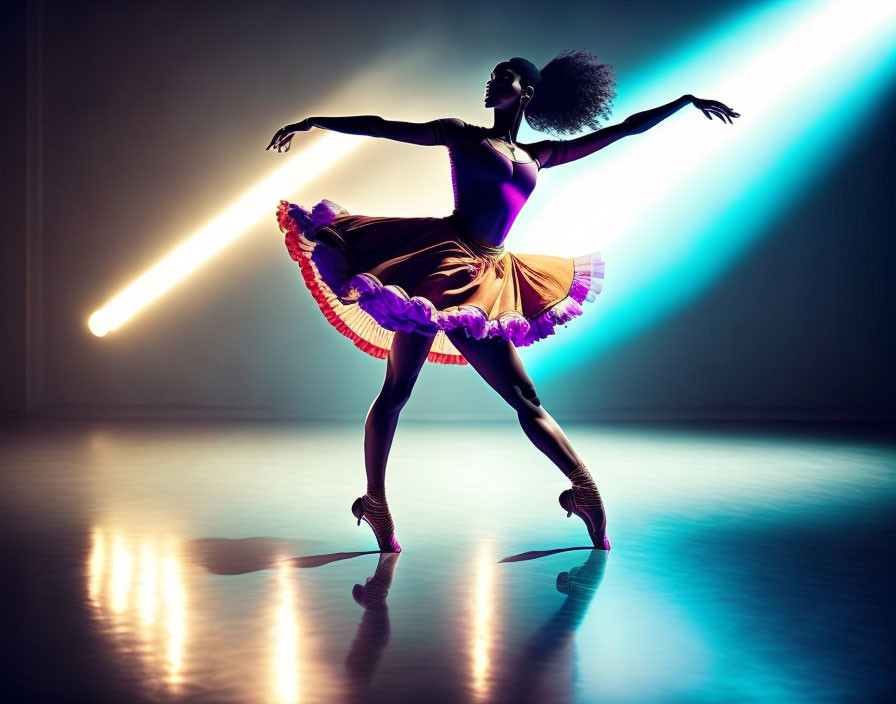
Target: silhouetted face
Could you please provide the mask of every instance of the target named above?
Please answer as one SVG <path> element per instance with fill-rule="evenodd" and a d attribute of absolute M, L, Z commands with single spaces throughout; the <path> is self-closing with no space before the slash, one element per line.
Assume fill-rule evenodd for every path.
<path fill-rule="evenodd" d="M 522 89 L 519 74 L 511 68 L 507 62 L 502 62 L 497 65 L 492 72 L 484 94 L 484 106 L 490 108 L 512 109 L 517 106 Z"/>

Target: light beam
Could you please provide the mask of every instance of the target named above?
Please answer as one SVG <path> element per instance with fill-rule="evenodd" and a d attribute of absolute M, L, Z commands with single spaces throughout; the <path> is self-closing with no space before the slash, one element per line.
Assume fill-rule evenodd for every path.
<path fill-rule="evenodd" d="M 363 139 L 354 135 L 328 133 L 299 153 L 294 155 L 282 166 L 260 181 L 159 261 L 144 272 L 89 317 L 88 326 L 94 335 L 103 336 L 116 329 L 187 277 L 262 220 L 266 218 L 273 220 L 277 202 L 302 188 L 341 161 L 348 154 L 362 144 Z"/>

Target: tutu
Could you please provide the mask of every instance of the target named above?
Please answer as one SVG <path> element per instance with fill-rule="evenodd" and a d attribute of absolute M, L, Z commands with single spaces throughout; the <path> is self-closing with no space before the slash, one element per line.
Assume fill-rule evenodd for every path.
<path fill-rule="evenodd" d="M 469 338 L 504 337 L 521 348 L 555 333 L 555 328 L 582 314 L 582 302 L 593 301 L 601 289 L 605 266 L 598 251 L 573 257 L 515 253 L 465 238 L 453 215 L 445 217 L 385 217 L 351 214 L 333 201 L 323 200 L 310 211 L 283 199 L 275 213 L 291 258 L 298 263 L 305 283 L 328 322 L 363 351 L 377 358 L 387 358 L 396 330 L 435 335 L 426 361 L 445 364 L 468 363 L 445 333 L 460 328 Z"/>

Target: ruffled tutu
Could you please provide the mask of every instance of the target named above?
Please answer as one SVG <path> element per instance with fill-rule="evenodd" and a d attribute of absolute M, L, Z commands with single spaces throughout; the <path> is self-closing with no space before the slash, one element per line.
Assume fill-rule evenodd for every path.
<path fill-rule="evenodd" d="M 522 348 L 555 333 L 555 328 L 584 313 L 580 304 L 593 301 L 603 285 L 604 264 L 598 251 L 573 257 L 514 253 L 466 238 L 454 217 L 386 217 L 353 215 L 334 202 L 322 199 L 311 211 L 283 199 L 275 212 L 291 258 L 298 263 L 305 283 L 327 320 L 361 350 L 380 359 L 388 356 L 395 330 L 435 334 L 427 361 L 445 364 L 467 364 L 466 360 L 445 334 L 460 327 L 469 338 L 503 337 Z"/>

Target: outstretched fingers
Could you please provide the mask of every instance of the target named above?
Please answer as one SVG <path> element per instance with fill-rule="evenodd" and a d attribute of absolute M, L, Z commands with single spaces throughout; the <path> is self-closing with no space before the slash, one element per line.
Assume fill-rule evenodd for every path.
<path fill-rule="evenodd" d="M 266 149 L 267 150 L 272 148 L 278 142 L 283 131 L 282 128 L 275 133 Z"/>
<path fill-rule="evenodd" d="M 289 130 L 285 128 L 282 128 L 276 132 L 268 146 L 267 145 L 266 150 L 270 149 L 276 145 L 279 153 L 284 145 L 287 147 L 281 151 L 289 151 L 291 141 L 293 137 L 293 133 Z"/>
<path fill-rule="evenodd" d="M 741 116 L 728 106 L 716 100 L 712 100 L 693 98 L 692 102 L 694 106 L 701 110 L 706 117 L 711 120 L 713 115 L 724 122 L 726 121 L 730 124 L 734 124 L 732 119 Z"/>
<path fill-rule="evenodd" d="M 729 123 L 733 124 L 730 118 L 721 110 L 708 108 L 704 108 L 703 112 L 710 121 L 712 119 L 711 115 L 715 115 L 723 121 L 727 120 Z"/>

